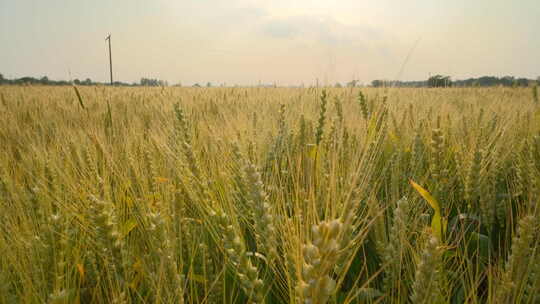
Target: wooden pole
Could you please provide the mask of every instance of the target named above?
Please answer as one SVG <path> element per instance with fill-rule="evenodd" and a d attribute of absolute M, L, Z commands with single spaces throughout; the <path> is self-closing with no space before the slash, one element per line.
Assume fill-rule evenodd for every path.
<path fill-rule="evenodd" d="M 112 63 L 112 59 L 111 42 L 111 35 L 109 34 L 106 39 L 107 40 L 108 40 L 109 53 L 110 69 L 110 81 L 111 87 L 113 84 L 113 80 Z"/>

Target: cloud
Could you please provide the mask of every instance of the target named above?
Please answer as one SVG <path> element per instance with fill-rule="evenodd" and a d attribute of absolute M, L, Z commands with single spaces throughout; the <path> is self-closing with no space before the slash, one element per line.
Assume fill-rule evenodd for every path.
<path fill-rule="evenodd" d="M 267 16 L 261 23 L 260 30 L 263 36 L 275 39 L 280 39 L 295 40 L 314 43 L 327 46 L 352 48 L 364 50 L 379 51 L 383 49 L 383 54 L 390 54 L 391 52 L 387 46 L 399 42 L 391 34 L 383 30 L 365 24 L 355 25 L 350 25 L 342 23 L 331 17 L 304 15 L 296 15 L 298 16 L 279 17 Z"/>
<path fill-rule="evenodd" d="M 343 40 L 343 33 L 340 29 L 341 24 L 337 23 L 335 20 L 328 18 L 313 16 L 302 15 L 300 16 L 294 16 L 277 18 L 273 17 L 268 18 L 262 25 L 262 32 L 271 38 L 304 39 L 308 39 L 315 40 L 322 43 L 329 44 L 335 44 Z"/>

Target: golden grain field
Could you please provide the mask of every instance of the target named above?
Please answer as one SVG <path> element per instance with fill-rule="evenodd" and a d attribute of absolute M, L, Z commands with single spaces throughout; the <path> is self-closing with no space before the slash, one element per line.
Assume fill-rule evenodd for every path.
<path fill-rule="evenodd" d="M 0 86 L 0 303 L 496 303 L 540 303 L 540 170 L 540 111 L 530 88 L 455 88 L 441 89 L 365 88 L 318 89 L 256 88 L 179 88 L 37 87 Z"/>

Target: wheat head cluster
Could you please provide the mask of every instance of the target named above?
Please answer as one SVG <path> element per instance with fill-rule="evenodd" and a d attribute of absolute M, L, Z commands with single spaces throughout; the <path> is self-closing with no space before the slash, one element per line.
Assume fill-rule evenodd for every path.
<path fill-rule="evenodd" d="M 23 87 L 0 87 L 0 303 L 513 303 L 540 303 L 540 111 L 537 94 L 529 88 L 449 88 L 445 89 L 367 88 L 199 88 Z"/>

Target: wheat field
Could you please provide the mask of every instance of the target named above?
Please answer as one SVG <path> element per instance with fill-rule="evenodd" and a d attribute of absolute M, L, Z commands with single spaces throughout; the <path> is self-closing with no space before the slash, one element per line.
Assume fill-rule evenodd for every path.
<path fill-rule="evenodd" d="M 540 109 L 530 88 L 458 88 L 438 89 L 370 88 L 195 88 L 25 87 L 0 87 L 0 303 L 491 303 L 540 303 L 540 209 L 537 204 L 540 188 Z"/>

